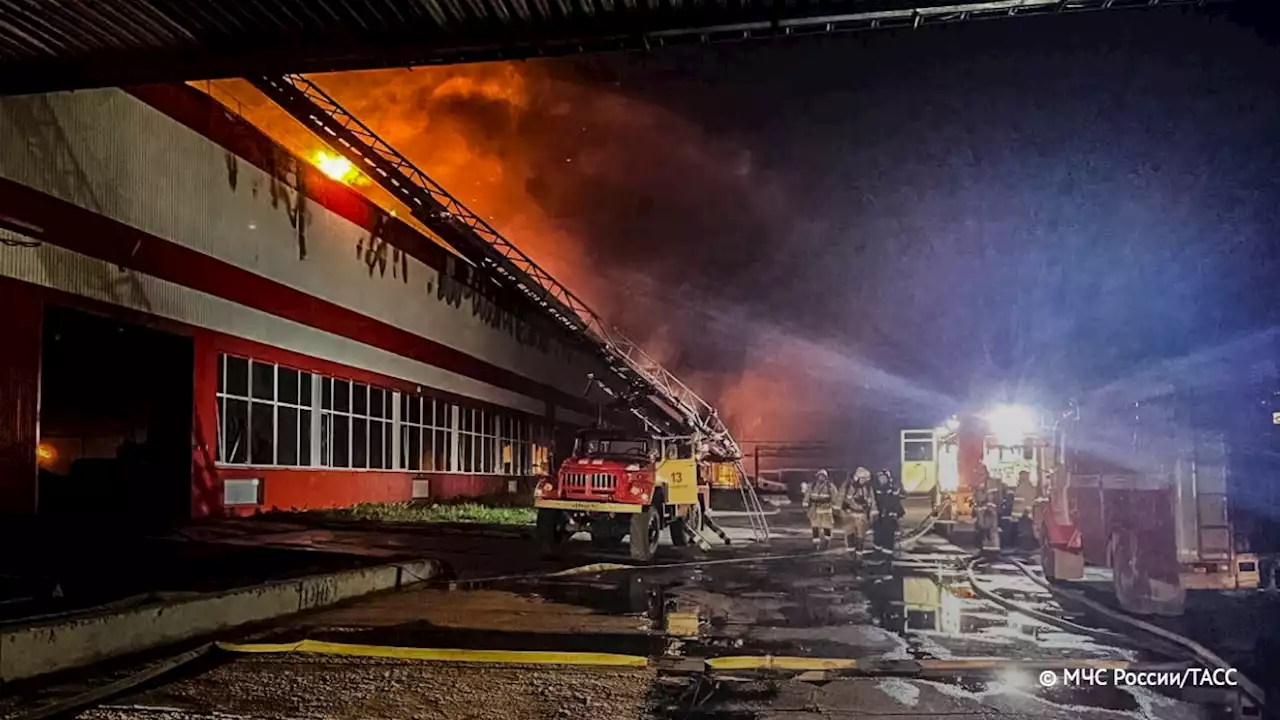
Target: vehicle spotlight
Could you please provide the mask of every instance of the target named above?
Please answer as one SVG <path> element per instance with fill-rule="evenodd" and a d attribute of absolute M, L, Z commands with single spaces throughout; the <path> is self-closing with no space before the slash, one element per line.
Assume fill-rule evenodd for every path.
<path fill-rule="evenodd" d="M 954 415 L 946 420 L 945 425 L 948 431 L 955 432 L 960 428 L 960 419 Z"/>
<path fill-rule="evenodd" d="M 1020 405 L 999 405 L 983 416 L 1001 446 L 1015 446 L 1023 444 L 1027 436 L 1034 433 L 1038 430 L 1038 419 L 1034 410 L 1026 406 Z"/>

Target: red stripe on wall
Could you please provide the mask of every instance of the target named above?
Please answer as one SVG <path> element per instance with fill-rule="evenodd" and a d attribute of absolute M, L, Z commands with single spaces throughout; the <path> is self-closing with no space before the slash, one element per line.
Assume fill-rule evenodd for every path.
<path fill-rule="evenodd" d="M 487 384 L 589 414 L 593 409 L 583 400 L 470 355 L 255 274 L 244 269 L 142 231 L 15 182 L 0 178 L 0 213 L 40 228 L 39 240 L 224 299 L 462 375 Z"/>
<path fill-rule="evenodd" d="M 217 474 L 221 480 L 261 479 L 261 505 L 226 509 L 231 514 L 247 514 L 261 510 L 304 510 L 346 507 L 357 504 L 409 502 L 412 498 L 413 479 L 418 476 L 430 482 L 430 500 L 438 500 L 499 494 L 506 490 L 508 481 L 517 479 L 522 489 L 528 489 L 531 481 L 513 476 L 475 475 L 393 472 L 298 469 L 260 469 L 218 468 Z"/>

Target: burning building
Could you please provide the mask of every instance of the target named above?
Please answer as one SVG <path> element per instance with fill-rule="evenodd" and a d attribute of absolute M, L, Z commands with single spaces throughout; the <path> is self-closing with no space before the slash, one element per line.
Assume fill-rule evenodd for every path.
<path fill-rule="evenodd" d="M 598 360 L 548 324 L 526 301 L 506 294 L 424 233 L 350 187 L 355 176 L 339 161 L 293 153 L 207 95 L 185 85 L 11 97 L 0 100 L 0 294 L 4 297 L 0 438 L 0 511 L 11 513 L 129 510 L 156 520 L 522 490 L 547 464 L 554 435 L 595 421 L 598 406 L 582 391 Z"/>

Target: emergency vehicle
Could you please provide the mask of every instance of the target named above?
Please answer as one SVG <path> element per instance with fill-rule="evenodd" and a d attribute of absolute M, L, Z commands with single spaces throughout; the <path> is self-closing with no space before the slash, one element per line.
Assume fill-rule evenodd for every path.
<path fill-rule="evenodd" d="M 1255 588 L 1259 585 L 1258 557 L 1237 547 L 1229 510 L 1229 453 L 1223 434 L 1197 426 L 1190 403 L 1171 387 L 1144 390 L 1141 400 L 1119 399 L 1097 404 L 1082 415 L 1077 407 L 1050 420 L 1022 406 L 1001 406 L 983 414 L 955 417 L 937 428 L 902 431 L 902 474 L 908 493 L 931 494 L 947 506 L 939 520 L 944 527 L 972 521 L 973 495 L 983 468 L 994 479 L 1016 491 L 1020 476 L 1035 494 L 1030 502 L 1021 502 L 1014 515 L 1029 515 L 1044 552 L 1047 572 L 1061 579 L 1078 578 L 1084 563 L 1112 568 L 1117 590 L 1136 573 L 1144 577 L 1164 574 L 1184 590 Z"/>
<path fill-rule="evenodd" d="M 576 532 L 589 532 L 593 544 L 606 547 L 619 545 L 627 538 L 631 559 L 648 562 L 655 555 L 661 531 L 668 529 L 673 545 L 684 546 L 697 541 L 709 507 L 710 469 L 717 465 L 696 436 L 662 437 L 627 434 L 614 430 L 588 430 L 577 434 L 571 456 L 565 459 L 554 479 L 543 480 L 535 489 L 538 539 L 545 553 L 553 553 Z"/>
<path fill-rule="evenodd" d="M 473 212 L 309 79 L 300 75 L 251 77 L 252 84 L 408 209 L 412 216 L 474 266 L 485 269 L 489 280 L 516 296 L 523 296 L 551 327 L 598 353 L 604 372 L 587 374 L 588 389 L 597 388 L 614 411 L 635 418 L 627 421 L 641 436 L 612 433 L 577 439 L 572 456 L 563 463 L 554 480 L 540 481 L 536 491 L 539 537 L 550 550 L 578 531 L 588 527 L 599 542 L 613 542 L 629 536 L 633 558 L 648 560 L 653 555 L 661 529 L 672 528 L 677 543 L 688 543 L 688 528 L 700 528 L 706 493 L 698 471 L 701 458 L 729 463 L 737 477 L 742 477 L 741 450 L 717 410 L 540 266 L 480 216 Z M 756 541 L 768 541 L 768 525 L 751 483 L 736 482 Z"/>

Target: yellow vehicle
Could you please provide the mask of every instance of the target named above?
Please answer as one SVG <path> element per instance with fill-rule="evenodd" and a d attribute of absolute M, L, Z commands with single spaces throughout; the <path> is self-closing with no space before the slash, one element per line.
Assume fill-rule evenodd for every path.
<path fill-rule="evenodd" d="M 613 430 L 588 430 L 577 435 L 571 457 L 566 459 L 555 478 L 543 481 L 535 490 L 538 538 L 545 552 L 552 553 L 577 532 L 588 532 L 594 544 L 613 547 L 628 538 L 631 558 L 646 562 L 655 555 L 661 530 L 668 528 L 673 544 L 681 547 L 695 541 L 695 534 L 702 530 L 708 505 L 709 479 L 700 470 L 701 443 L 693 436 L 673 437 L 636 436 Z"/>

